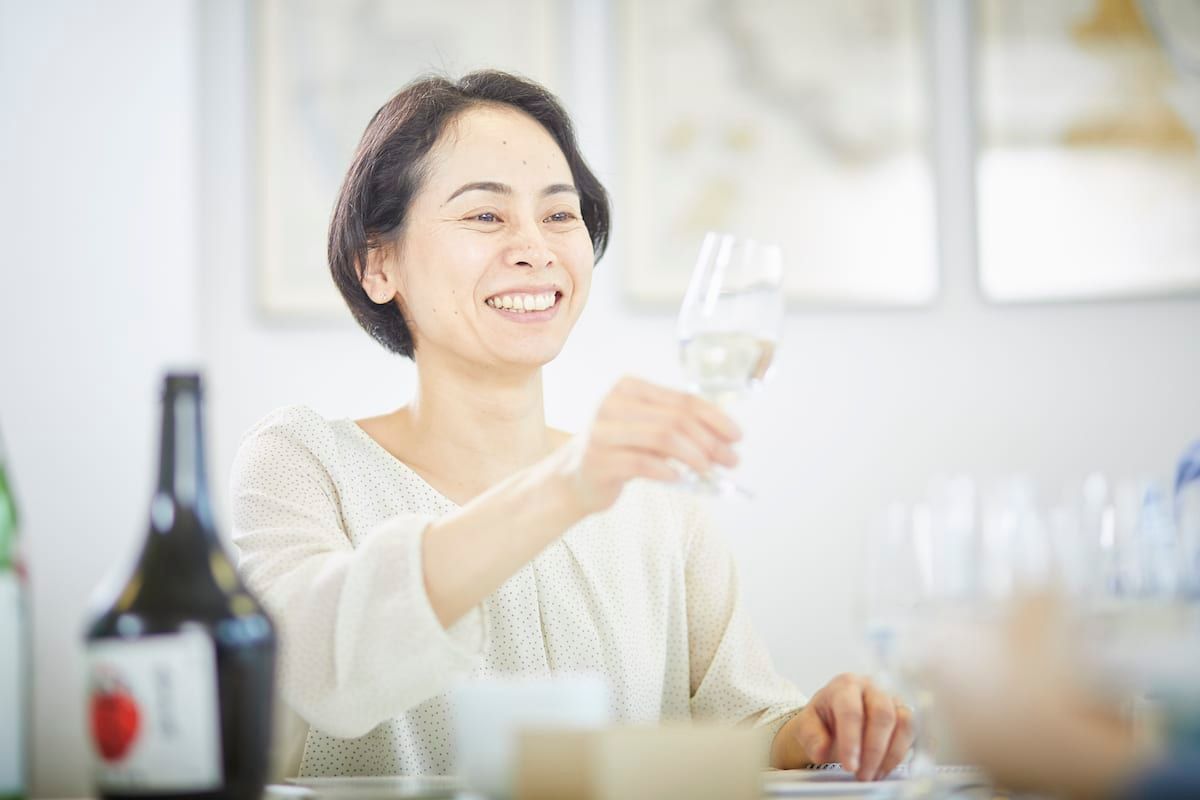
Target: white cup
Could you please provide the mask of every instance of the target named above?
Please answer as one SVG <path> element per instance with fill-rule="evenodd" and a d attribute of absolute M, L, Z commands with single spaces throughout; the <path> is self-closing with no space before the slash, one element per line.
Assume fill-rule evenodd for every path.
<path fill-rule="evenodd" d="M 507 797 L 512 795 L 517 738 L 520 731 L 552 728 L 591 729 L 603 727 L 612 720 L 609 685 L 604 677 L 594 673 L 571 673 L 544 677 L 520 677 L 480 679 L 461 684 L 450 694 L 456 771 L 472 789 L 492 797 Z"/>

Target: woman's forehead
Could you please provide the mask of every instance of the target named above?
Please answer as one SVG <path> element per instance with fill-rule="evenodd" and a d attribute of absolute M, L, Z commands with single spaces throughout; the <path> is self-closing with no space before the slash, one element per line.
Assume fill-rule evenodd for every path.
<path fill-rule="evenodd" d="M 448 184 L 456 182 L 494 180 L 529 182 L 540 188 L 544 181 L 572 182 L 569 166 L 558 144 L 547 130 L 534 119 L 515 109 L 483 106 L 465 111 L 450 124 L 431 154 L 430 184 Z"/>

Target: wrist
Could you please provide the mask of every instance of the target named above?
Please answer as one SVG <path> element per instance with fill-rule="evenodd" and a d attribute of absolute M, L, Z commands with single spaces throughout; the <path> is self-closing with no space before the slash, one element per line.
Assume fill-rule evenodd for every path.
<path fill-rule="evenodd" d="M 533 467 L 531 471 L 532 485 L 539 502 L 549 515 L 565 529 L 570 527 L 596 511 L 589 507 L 585 494 L 580 490 L 577 472 L 572 467 L 572 454 L 568 446 L 559 449 Z"/>
<path fill-rule="evenodd" d="M 805 767 L 814 763 L 804 750 L 795 731 L 800 714 L 799 712 L 786 721 L 776 732 L 771 744 L 769 762 L 770 766 L 777 769 L 796 769 Z"/>
<path fill-rule="evenodd" d="M 585 498 L 579 488 L 576 476 L 556 463 L 547 464 L 547 473 L 542 479 L 539 495 L 545 499 L 549 513 L 567 529 L 593 513 L 593 509 L 589 508 Z"/>

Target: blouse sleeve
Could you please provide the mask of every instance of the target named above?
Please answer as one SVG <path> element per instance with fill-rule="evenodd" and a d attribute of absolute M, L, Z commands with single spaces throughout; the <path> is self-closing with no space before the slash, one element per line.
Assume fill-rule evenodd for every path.
<path fill-rule="evenodd" d="M 689 534 L 685 575 L 689 650 L 691 709 L 693 718 L 746 722 L 765 728 L 772 739 L 780 728 L 807 703 L 807 696 L 775 670 L 765 646 L 755 631 L 739 598 L 736 568 L 731 553 L 709 517 L 694 500 L 685 507 L 686 528 Z"/>
<path fill-rule="evenodd" d="M 282 698 L 310 725 L 330 735 L 347 738 L 363 736 L 379 724 L 448 689 L 452 681 L 475 668 L 486 641 L 486 621 L 479 607 L 447 629 L 441 625 L 429 604 L 422 568 L 422 537 L 431 517 L 397 515 L 369 531 L 355 549 L 341 523 L 338 494 L 327 464 L 336 463 L 336 444 L 326 422 L 309 409 L 291 408 L 274 413 L 246 436 L 236 457 L 231 482 L 232 538 L 240 553 L 239 572 L 276 622 L 280 645 L 279 681 Z"/>

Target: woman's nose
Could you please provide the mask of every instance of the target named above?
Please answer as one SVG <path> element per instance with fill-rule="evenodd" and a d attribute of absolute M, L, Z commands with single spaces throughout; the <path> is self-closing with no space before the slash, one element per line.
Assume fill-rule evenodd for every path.
<path fill-rule="evenodd" d="M 510 244 L 508 254 L 508 261 L 515 266 L 525 266 L 535 268 L 545 268 L 551 266 L 554 262 L 554 254 L 536 225 L 524 225 L 514 232 L 513 240 Z"/>

